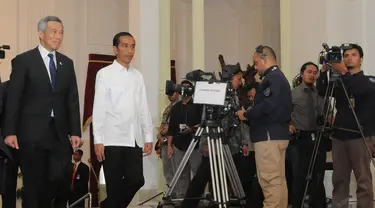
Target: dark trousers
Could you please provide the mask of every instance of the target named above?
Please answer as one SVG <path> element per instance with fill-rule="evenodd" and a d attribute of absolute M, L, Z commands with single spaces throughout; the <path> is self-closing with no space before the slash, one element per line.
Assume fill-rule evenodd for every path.
<path fill-rule="evenodd" d="M 121 207 L 122 208 L 128 206 L 137 192 L 145 183 L 143 173 L 143 153 L 142 149 L 137 146 L 135 147 L 107 146 L 106 145 L 105 150 L 105 159 L 103 165 L 106 184 L 107 197 L 102 203 L 102 207 L 107 208 Z"/>
<path fill-rule="evenodd" d="M 3 181 L 4 183 L 4 188 L 2 196 L 2 207 L 5 208 L 16 208 L 16 191 L 17 185 L 18 171 L 19 163 L 18 152 L 14 149 L 10 149 L 10 150 L 12 154 L 12 160 L 6 159 L 6 163 L 4 169 L 4 177 L 5 177 Z"/>
<path fill-rule="evenodd" d="M 262 192 L 260 186 L 255 177 L 255 158 L 254 152 L 251 152 L 251 156 L 247 157 L 240 154 L 233 155 L 234 162 L 241 181 L 243 187 L 247 198 L 247 207 L 251 207 L 254 208 L 258 207 L 262 207 Z M 181 207 L 186 208 L 193 208 L 198 207 L 199 203 L 199 197 L 201 197 L 207 184 L 211 179 L 211 172 L 209 162 L 209 158 L 203 156 L 199 167 L 196 174 L 190 184 L 184 199 Z M 229 188 L 230 186 L 229 182 L 228 184 Z M 194 197 L 196 199 L 190 199 Z M 251 160 L 248 158 L 252 158 Z"/>
<path fill-rule="evenodd" d="M 313 151 L 315 141 L 312 141 L 310 134 L 302 135 L 292 143 L 295 146 L 297 155 L 297 160 L 292 161 L 294 167 L 293 169 L 295 173 L 293 180 L 292 195 L 293 193 L 292 202 L 292 207 L 301 207 L 302 200 L 307 182 L 306 178 L 308 173 L 309 166 Z M 326 150 L 324 146 L 320 145 L 315 162 L 311 180 L 310 179 L 309 188 L 307 194 L 309 196 L 309 200 L 305 200 L 305 204 L 309 204 L 313 208 L 326 208 L 326 197 L 324 183 L 324 178 L 326 158 Z M 319 144 L 323 144 L 322 142 Z"/>
<path fill-rule="evenodd" d="M 23 178 L 24 189 L 23 208 L 48 208 L 52 206 L 54 208 L 65 208 L 69 197 L 72 171 L 71 161 L 72 153 L 72 149 L 69 142 L 64 143 L 58 138 L 53 120 L 52 119 L 50 126 L 44 138 L 46 139 L 39 143 L 20 143 L 20 156 L 20 165 Z"/>
<path fill-rule="evenodd" d="M 296 140 L 291 140 L 288 146 L 286 151 L 285 162 L 285 171 L 287 184 L 288 194 L 288 205 L 291 205 L 293 200 L 293 176 L 294 178 L 298 171 L 298 152 L 297 148 L 294 144 L 294 141 Z"/>
<path fill-rule="evenodd" d="M 370 164 L 371 159 L 364 143 L 363 139 L 359 139 L 344 141 L 333 139 L 332 144 L 333 173 L 332 179 L 333 183 L 333 196 L 332 207 L 335 208 L 348 207 L 349 201 L 349 187 L 352 169 L 353 170 L 357 184 L 357 189 L 356 193 L 357 197 L 357 207 L 362 208 L 374 208 L 373 196 L 372 173 L 371 175 Z"/>

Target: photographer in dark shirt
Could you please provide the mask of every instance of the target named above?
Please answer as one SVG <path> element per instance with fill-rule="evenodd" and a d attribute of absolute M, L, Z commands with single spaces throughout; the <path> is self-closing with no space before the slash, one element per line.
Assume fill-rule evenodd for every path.
<path fill-rule="evenodd" d="M 172 108 L 170 114 L 170 119 L 168 131 L 168 157 L 172 158 L 172 163 L 173 171 L 176 172 L 178 167 L 182 160 L 193 138 L 194 134 L 198 127 L 201 121 L 202 115 L 202 105 L 196 104 L 193 103 L 192 95 L 183 94 L 180 101 L 175 104 Z M 197 170 L 201 160 L 201 155 L 197 145 L 191 155 L 187 164 L 181 174 L 175 187 L 175 194 L 177 198 L 183 198 L 188 188 L 190 182 L 191 176 L 190 171 L 194 176 Z M 190 82 L 186 80 L 181 82 L 181 86 L 186 87 L 191 87 L 194 85 Z"/>
<path fill-rule="evenodd" d="M 350 107 L 350 102 L 353 107 L 364 133 L 365 139 L 369 140 L 373 138 L 375 128 L 375 112 L 374 108 L 375 104 L 375 77 L 371 76 L 366 76 L 361 69 L 363 57 L 363 50 L 358 44 L 352 44 L 350 49 L 343 50 L 343 62 L 331 64 L 327 64 L 340 75 L 349 96 L 349 102 L 346 96 L 341 82 L 337 80 L 336 83 L 333 96 L 336 100 L 336 106 L 337 112 L 335 117 L 333 126 L 335 127 L 332 136 L 332 149 L 333 171 L 332 181 L 333 183 L 333 196 L 332 207 L 348 207 L 349 201 L 349 187 L 352 169 L 357 183 L 357 207 L 374 208 L 372 176 L 370 168 L 371 157 L 359 131 L 357 123 Z M 329 84 L 328 80 L 326 66 L 322 67 L 320 76 L 317 81 L 317 87 L 318 91 L 321 95 L 325 95 L 328 83 Z M 353 131 L 343 130 L 348 129 Z M 369 146 L 371 141 L 368 141 Z"/>
<path fill-rule="evenodd" d="M 265 200 L 263 204 L 265 208 L 277 207 L 284 208 L 288 206 L 288 196 L 285 173 L 285 154 L 290 138 L 288 127 L 291 119 L 292 105 L 291 89 L 288 81 L 277 65 L 276 56 L 274 50 L 270 47 L 261 45 L 257 47 L 253 57 L 255 67 L 263 78 L 257 90 L 255 97 L 254 107 L 239 111 L 236 113 L 241 120 L 249 120 L 250 124 L 250 138 L 254 145 L 258 180 L 263 190 Z"/>

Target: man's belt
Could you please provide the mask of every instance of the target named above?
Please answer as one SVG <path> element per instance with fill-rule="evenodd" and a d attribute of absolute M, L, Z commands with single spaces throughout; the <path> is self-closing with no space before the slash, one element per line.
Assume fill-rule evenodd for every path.
<path fill-rule="evenodd" d="M 295 135 L 297 140 L 302 140 L 315 141 L 317 139 L 318 131 L 307 131 L 297 130 Z"/>

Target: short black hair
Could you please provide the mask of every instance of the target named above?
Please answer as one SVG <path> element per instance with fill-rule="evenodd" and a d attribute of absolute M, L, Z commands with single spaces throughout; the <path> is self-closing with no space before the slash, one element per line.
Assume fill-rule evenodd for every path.
<path fill-rule="evenodd" d="M 118 46 L 120 42 L 120 37 L 125 36 L 129 36 L 133 38 L 135 38 L 128 32 L 120 32 L 116 34 L 113 39 L 113 46 L 119 47 Z"/>
<path fill-rule="evenodd" d="M 83 155 L 83 151 L 81 149 L 77 149 L 79 150 L 75 150 L 82 156 Z"/>
<path fill-rule="evenodd" d="M 351 47 L 347 49 L 343 50 L 343 54 L 346 54 L 344 53 L 348 50 L 356 49 L 358 52 L 360 56 L 360 58 L 363 58 L 364 55 L 362 47 L 357 44 L 350 44 Z"/>
<path fill-rule="evenodd" d="M 254 82 L 252 83 L 247 86 L 247 90 L 249 91 L 253 89 L 257 90 L 257 88 L 259 85 L 259 83 L 258 82 Z"/>
<path fill-rule="evenodd" d="M 259 54 L 264 56 L 265 58 L 268 55 L 272 55 L 270 56 L 274 57 L 275 60 L 277 60 L 277 57 L 274 51 L 270 46 L 264 45 L 259 45 L 257 48 L 256 46 L 255 53 L 259 53 Z M 269 53 L 271 54 L 268 54 Z"/>
<path fill-rule="evenodd" d="M 184 80 L 180 83 L 182 84 L 180 85 L 189 84 L 189 86 L 193 86 L 192 82 L 191 82 L 188 80 Z"/>
<path fill-rule="evenodd" d="M 306 66 L 313 65 L 319 72 L 319 70 L 318 66 L 314 63 L 310 61 L 305 63 L 302 65 L 302 66 L 300 70 L 300 74 L 302 75 L 306 69 L 308 67 Z"/>

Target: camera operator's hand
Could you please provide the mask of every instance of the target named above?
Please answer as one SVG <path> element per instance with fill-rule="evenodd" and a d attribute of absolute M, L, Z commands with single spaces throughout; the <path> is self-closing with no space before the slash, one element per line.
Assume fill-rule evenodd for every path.
<path fill-rule="evenodd" d="M 294 126 L 293 125 L 289 125 L 289 132 L 292 136 L 296 131 L 296 130 Z"/>
<path fill-rule="evenodd" d="M 193 128 L 188 126 L 186 126 L 186 128 L 181 132 L 186 133 L 192 133 L 193 131 L 194 126 Z"/>
<path fill-rule="evenodd" d="M 347 71 L 348 71 L 343 61 L 339 62 L 341 63 L 327 63 L 327 65 L 329 65 L 332 69 L 341 74 L 343 74 Z"/>
<path fill-rule="evenodd" d="M 242 152 L 244 156 L 248 156 L 249 154 L 248 146 L 246 145 L 244 145 L 241 147 L 242 151 Z"/>
<path fill-rule="evenodd" d="M 173 156 L 174 152 L 173 147 L 170 145 L 168 145 L 168 158 L 171 158 Z"/>
<path fill-rule="evenodd" d="M 241 110 L 236 112 L 235 115 L 238 116 L 239 119 L 243 121 L 246 120 L 248 119 L 244 116 L 244 115 L 246 111 L 243 107 Z"/>

